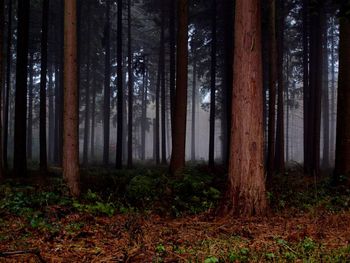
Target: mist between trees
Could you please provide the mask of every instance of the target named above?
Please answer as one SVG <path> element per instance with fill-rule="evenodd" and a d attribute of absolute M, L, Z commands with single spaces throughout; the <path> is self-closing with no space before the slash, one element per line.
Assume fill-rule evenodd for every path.
<path fill-rule="evenodd" d="M 45 171 L 50 167 L 63 167 L 64 178 L 75 185 L 79 180 L 79 167 L 100 166 L 122 168 L 130 168 L 141 165 L 170 165 L 170 172 L 174 175 L 185 166 L 185 161 L 207 163 L 211 167 L 221 164 L 229 173 L 231 191 L 240 191 L 242 200 L 232 200 L 235 209 L 247 214 L 260 213 L 266 204 L 261 194 L 265 191 L 263 163 L 268 174 L 281 173 L 290 165 L 297 163 L 304 166 L 306 173 L 317 175 L 321 170 L 333 168 L 337 157 L 336 175 L 349 172 L 349 165 L 343 165 L 349 158 L 349 124 L 345 124 L 349 119 L 348 107 L 349 95 L 347 80 L 348 59 L 340 60 L 347 53 L 349 24 L 346 1 L 310 1 L 306 0 L 270 1 L 181 0 L 177 1 L 145 0 L 53 0 L 11 1 L 3 0 L 2 5 L 2 63 L 3 141 L 3 170 L 19 176 L 26 176 L 27 168 Z M 236 179 L 247 173 L 256 183 L 256 196 L 245 196 L 248 182 Z M 239 202 L 254 199 L 243 210 Z M 338 40 L 344 37 L 343 50 Z M 73 194 L 79 195 L 79 189 L 72 189 Z"/>

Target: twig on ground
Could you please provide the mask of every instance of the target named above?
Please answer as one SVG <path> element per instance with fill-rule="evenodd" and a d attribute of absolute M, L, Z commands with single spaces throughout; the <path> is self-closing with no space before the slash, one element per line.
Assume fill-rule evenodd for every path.
<path fill-rule="evenodd" d="M 10 251 L 0 252 L 0 257 L 8 257 L 17 255 L 21 255 L 30 254 L 34 255 L 38 258 L 41 263 L 46 263 L 46 262 L 42 257 L 40 253 L 40 250 L 36 249 L 31 249 L 33 250 L 28 250 L 14 251 Z"/>

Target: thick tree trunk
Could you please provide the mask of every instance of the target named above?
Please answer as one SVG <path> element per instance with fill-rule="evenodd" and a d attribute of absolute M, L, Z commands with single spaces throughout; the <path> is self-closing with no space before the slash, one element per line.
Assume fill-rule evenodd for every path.
<path fill-rule="evenodd" d="M 270 64 L 269 75 L 269 106 L 268 129 L 268 141 L 267 164 L 267 171 L 270 175 L 275 172 L 275 143 L 276 109 L 276 98 L 277 76 L 277 47 L 276 24 L 276 0 L 270 0 L 269 3 L 269 56 Z"/>
<path fill-rule="evenodd" d="M 10 102 L 9 97 L 10 99 L 11 85 L 11 75 L 12 53 L 12 1 L 9 1 L 8 6 L 8 18 L 7 45 L 7 49 L 6 82 L 6 91 L 4 105 L 4 115 L 3 138 L 3 154 L 4 170 L 7 171 L 8 169 L 8 143 L 9 131 L 8 133 L 9 125 L 9 114 Z"/>
<path fill-rule="evenodd" d="M 215 139 L 215 129 L 216 107 L 216 58 L 217 40 L 216 29 L 217 25 L 216 18 L 216 4 L 217 6 L 216 0 L 212 0 L 212 19 L 211 17 L 212 29 L 211 58 L 211 71 L 210 104 L 210 119 L 209 128 L 210 126 L 209 133 L 209 154 L 208 158 L 209 162 L 208 163 L 210 167 L 214 167 Z"/>
<path fill-rule="evenodd" d="M 96 87 L 97 85 L 95 79 L 93 80 L 92 91 L 92 98 L 91 121 L 91 140 L 90 151 L 91 160 L 94 161 L 95 159 L 95 127 L 96 109 Z"/>
<path fill-rule="evenodd" d="M 132 64 L 133 60 L 132 49 L 131 28 L 131 0 L 128 0 L 128 141 L 127 150 L 128 154 L 127 163 L 128 168 L 132 168 L 133 164 L 133 110 L 133 77 Z"/>
<path fill-rule="evenodd" d="M 118 0 L 118 4 L 117 33 L 117 132 L 116 155 L 116 168 L 121 170 L 122 166 L 122 159 L 123 153 L 122 149 L 123 139 L 123 60 L 123 49 L 122 51 L 123 44 L 122 39 L 123 41 L 123 31 L 122 29 L 123 23 L 122 24 L 123 19 L 122 14 L 123 4 L 122 0 Z"/>
<path fill-rule="evenodd" d="M 110 87 L 110 74 L 111 76 L 110 67 L 110 0 L 106 0 L 106 16 L 107 20 L 106 22 L 104 35 L 105 53 L 106 51 L 105 58 L 105 72 L 104 95 L 104 105 L 103 110 L 104 114 L 103 129 L 104 133 L 103 156 L 103 161 L 104 165 L 109 165 L 109 152 L 110 130 L 110 98 L 111 94 Z"/>
<path fill-rule="evenodd" d="M 350 19 L 349 16 L 340 19 L 340 33 L 339 56 L 339 69 L 338 92 L 337 124 L 336 141 L 335 175 L 338 180 L 340 175 L 344 175 L 348 176 L 348 183 L 350 184 L 350 111 L 350 71 L 349 73 L 350 65 Z"/>
<path fill-rule="evenodd" d="M 141 93 L 142 99 L 142 103 L 141 108 L 142 106 L 141 113 L 141 154 L 141 160 L 145 160 L 146 136 L 146 128 L 147 108 L 147 70 L 145 65 L 143 76 L 143 81 Z M 146 65 L 146 59 L 144 56 L 144 64 Z"/>
<path fill-rule="evenodd" d="M 330 37 L 331 37 L 331 89 L 331 110 L 330 121 L 331 125 L 330 132 L 330 153 L 333 164 L 335 153 L 335 139 L 336 125 L 335 106 L 336 94 L 335 96 L 336 91 L 336 87 L 335 66 L 335 52 L 334 33 L 335 35 L 334 28 L 334 19 L 336 18 L 332 18 L 332 29 Z"/>
<path fill-rule="evenodd" d="M 234 73 L 232 111 L 231 148 L 228 181 L 228 193 L 227 191 L 228 203 L 225 213 L 248 216 L 253 215 L 265 215 L 267 206 L 264 175 L 263 156 L 264 135 L 263 134 L 263 101 L 262 72 L 261 27 L 260 0 L 236 0 L 235 29 Z"/>
<path fill-rule="evenodd" d="M 73 196 L 79 196 L 80 191 L 79 158 L 78 116 L 78 97 L 77 62 L 77 15 L 76 0 L 65 0 L 64 5 L 64 122 L 63 126 L 64 130 L 63 132 L 64 136 L 63 145 L 63 175 L 65 180 L 67 181 L 70 192 Z"/>
<path fill-rule="evenodd" d="M 178 0 L 178 22 L 177 45 L 177 62 L 176 73 L 177 71 L 176 83 L 175 104 L 173 118 L 173 122 L 172 151 L 170 169 L 171 174 L 174 175 L 185 167 L 185 156 L 186 134 L 187 101 L 188 59 L 188 0 Z"/>
<path fill-rule="evenodd" d="M 90 128 L 90 69 L 91 65 L 90 58 L 90 27 L 91 29 L 90 20 L 90 9 L 91 9 L 90 5 L 91 5 L 89 1 L 87 3 L 87 44 L 86 42 L 87 47 L 87 51 L 85 55 L 87 60 L 86 71 L 85 97 L 85 116 L 84 131 L 83 152 L 83 164 L 86 166 L 88 163 L 89 144 Z"/>
<path fill-rule="evenodd" d="M 47 97 L 46 94 L 47 74 L 47 70 L 48 50 L 47 52 L 48 44 L 48 32 L 49 10 L 49 0 L 43 0 L 42 19 L 42 25 L 41 48 L 41 65 L 40 88 L 40 132 L 39 136 L 40 144 L 40 168 L 41 172 L 47 172 L 47 147 L 46 120 L 46 101 Z"/>
<path fill-rule="evenodd" d="M 17 46 L 16 80 L 15 109 L 14 154 L 14 174 L 17 176 L 25 176 L 27 168 L 26 152 L 26 128 L 27 106 L 27 76 L 28 54 L 29 28 L 29 18 L 30 2 L 27 0 L 18 0 L 18 13 Z"/>

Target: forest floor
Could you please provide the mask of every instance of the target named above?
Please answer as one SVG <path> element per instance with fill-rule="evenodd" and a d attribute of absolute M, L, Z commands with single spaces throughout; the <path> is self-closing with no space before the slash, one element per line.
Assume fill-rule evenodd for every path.
<path fill-rule="evenodd" d="M 295 169 L 284 175 L 278 175 L 270 180 L 267 193 L 270 205 L 270 210 L 267 217 L 239 218 L 215 217 L 213 212 L 220 199 L 225 180 L 221 170 L 210 171 L 203 166 L 187 170 L 181 179 L 169 179 L 164 169 L 143 169 L 121 172 L 103 171 L 98 168 L 83 172 L 82 185 L 86 186 L 81 199 L 76 200 L 69 197 L 61 179 L 54 174 L 45 178 L 33 176 L 29 179 L 9 179 L 0 185 L 0 262 L 41 262 L 61 262 L 255 262 L 350 262 L 350 190 L 346 187 L 334 187 L 329 177 L 315 178 L 304 176 Z M 8 255 L 13 252 L 24 252 L 24 254 Z"/>

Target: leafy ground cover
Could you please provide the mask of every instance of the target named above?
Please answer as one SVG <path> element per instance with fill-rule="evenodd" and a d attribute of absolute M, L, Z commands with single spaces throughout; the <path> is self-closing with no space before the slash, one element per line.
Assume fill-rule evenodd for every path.
<path fill-rule="evenodd" d="M 350 196 L 349 189 L 345 187 L 334 187 L 329 177 L 315 178 L 302 176 L 295 168 L 287 174 L 275 176 L 269 180 L 268 194 L 271 210 L 266 218 L 220 218 L 213 216 L 224 191 L 225 173 L 219 168 L 213 171 L 202 166 L 188 168 L 180 178 L 169 178 L 165 169 L 146 168 L 119 172 L 97 168 L 84 171 L 82 181 L 86 188 L 80 200 L 71 199 L 60 177 L 55 175 L 55 171 L 49 176 L 45 178 L 33 176 L 29 179 L 9 180 L 0 185 L 0 262 L 40 262 L 37 256 L 33 254 L 2 256 L 1 252 L 37 250 L 45 262 L 244 262 L 350 262 Z"/>

